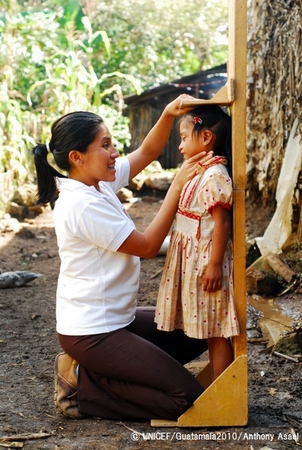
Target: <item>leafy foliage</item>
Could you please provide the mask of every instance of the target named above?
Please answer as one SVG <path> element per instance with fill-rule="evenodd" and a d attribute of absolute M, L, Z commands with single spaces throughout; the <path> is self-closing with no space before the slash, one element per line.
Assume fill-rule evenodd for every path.
<path fill-rule="evenodd" d="M 112 47 L 111 58 L 98 61 L 106 71 L 112 71 L 112 65 L 118 66 L 124 71 L 140 78 L 143 88 L 169 81 L 178 77 L 191 74 L 201 69 L 205 69 L 225 62 L 227 57 L 228 0 L 197 0 L 190 2 L 183 0 L 140 0 L 136 1 L 126 0 L 106 0 L 98 2 L 89 0 L 81 0 L 81 6 L 94 25 L 106 28 Z"/>

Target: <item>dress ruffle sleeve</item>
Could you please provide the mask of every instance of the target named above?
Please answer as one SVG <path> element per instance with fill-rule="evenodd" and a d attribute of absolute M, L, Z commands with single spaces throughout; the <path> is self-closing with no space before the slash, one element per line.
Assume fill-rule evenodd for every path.
<path fill-rule="evenodd" d="M 233 200 L 233 194 L 232 181 L 230 177 L 221 171 L 213 172 L 210 167 L 205 173 L 202 180 L 199 191 L 198 196 L 198 203 L 203 206 L 204 210 L 210 213 L 216 205 L 220 205 L 230 210 Z"/>

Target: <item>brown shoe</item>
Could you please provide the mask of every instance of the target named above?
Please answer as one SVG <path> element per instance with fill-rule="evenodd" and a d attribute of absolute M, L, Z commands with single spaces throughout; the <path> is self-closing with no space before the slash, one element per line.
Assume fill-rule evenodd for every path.
<path fill-rule="evenodd" d="M 83 419 L 85 416 L 79 412 L 77 396 L 78 392 L 77 387 L 77 380 L 76 371 L 77 361 L 73 359 L 65 353 L 61 353 L 56 356 L 55 360 L 54 381 L 55 387 L 54 402 L 58 410 L 66 417 L 74 419 Z"/>

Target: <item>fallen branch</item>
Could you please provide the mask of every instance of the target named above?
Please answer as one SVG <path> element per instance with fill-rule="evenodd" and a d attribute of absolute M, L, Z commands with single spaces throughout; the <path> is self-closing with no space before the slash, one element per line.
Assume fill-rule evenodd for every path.
<path fill-rule="evenodd" d="M 259 344 L 266 344 L 268 343 L 268 339 L 263 337 L 259 337 L 261 338 L 249 338 L 246 340 L 250 343 Z"/>
<path fill-rule="evenodd" d="M 122 422 L 119 422 L 120 426 L 121 425 L 130 431 L 134 433 L 143 437 L 145 435 L 142 433 L 138 432 L 138 431 L 131 428 L 127 426 Z"/>
<path fill-rule="evenodd" d="M 150 276 L 150 279 L 154 279 L 155 278 L 159 275 L 161 274 L 163 269 L 161 269 L 159 270 Z"/>
<path fill-rule="evenodd" d="M 299 277 L 295 278 L 293 282 L 284 289 L 279 295 L 280 296 L 281 296 L 290 291 L 294 288 L 295 288 L 296 284 L 297 286 L 299 282 Z"/>
<path fill-rule="evenodd" d="M 37 439 L 46 438 L 51 436 L 53 434 L 48 433 L 44 433 L 40 432 L 42 433 L 26 433 L 18 434 L 10 436 L 5 436 L 0 438 L 0 443 L 3 443 L 13 441 L 19 441 Z"/>
<path fill-rule="evenodd" d="M 292 357 L 275 351 L 272 353 L 275 355 L 291 361 L 293 361 L 297 363 L 299 362 L 299 359 L 297 358 Z"/>
<path fill-rule="evenodd" d="M 1 447 L 12 448 L 23 448 L 23 443 L 21 442 L 12 442 L 6 443 L 8 442 L 2 442 L 0 439 L 0 445 Z"/>
<path fill-rule="evenodd" d="M 271 268 L 279 275 L 288 283 L 292 282 L 296 274 L 287 265 L 282 262 L 280 258 L 276 255 L 271 253 L 266 256 L 267 261 Z"/>

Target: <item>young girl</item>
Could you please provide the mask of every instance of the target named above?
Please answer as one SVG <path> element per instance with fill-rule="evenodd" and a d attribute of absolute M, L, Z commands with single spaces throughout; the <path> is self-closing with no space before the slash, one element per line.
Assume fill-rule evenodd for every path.
<path fill-rule="evenodd" d="M 180 119 L 180 130 L 181 142 L 179 149 L 185 160 L 203 151 L 208 152 L 212 150 L 216 156 L 205 166 L 206 170 L 197 175 L 184 186 L 180 198 L 158 296 L 155 321 L 159 330 L 169 331 L 182 328 L 187 336 L 207 339 L 213 381 L 217 378 L 233 360 L 232 346 L 229 338 L 239 334 L 239 328 L 235 310 L 233 288 L 233 251 L 230 233 L 231 224 L 230 213 L 232 202 L 231 159 L 231 118 L 217 105 L 206 105 L 194 109 Z"/>
<path fill-rule="evenodd" d="M 115 193 L 119 189 L 159 155 L 166 143 L 175 117 L 183 114 L 181 102 L 193 97 L 182 95 L 166 106 L 158 121 L 137 150 L 121 159 L 113 144 L 111 133 L 101 117 L 87 111 L 70 113 L 60 118 L 52 125 L 50 143 L 38 144 L 33 150 L 37 174 L 39 201 L 45 203 L 51 201 L 60 192 L 54 208 L 54 221 L 61 262 L 56 301 L 57 332 L 59 341 L 64 352 L 57 356 L 55 362 L 55 404 L 64 415 L 76 419 L 86 416 L 97 416 L 108 419 L 121 420 L 145 420 L 153 418 L 177 419 L 203 391 L 202 385 L 182 366 L 205 351 L 207 343 L 203 340 L 191 339 L 182 332 L 164 333 L 158 331 L 154 322 L 155 308 L 136 308 L 140 263 L 140 257 L 150 258 L 156 255 L 173 221 L 177 208 L 180 193 L 185 183 L 194 176 L 199 161 L 204 162 L 210 159 L 208 155 L 199 154 L 185 161 L 175 178 L 157 215 L 143 234 L 137 230 Z M 47 156 L 50 151 L 58 167 L 68 173 L 66 177 L 49 164 Z"/>

